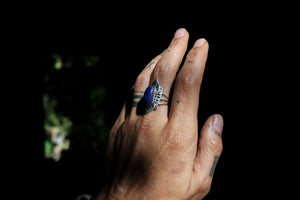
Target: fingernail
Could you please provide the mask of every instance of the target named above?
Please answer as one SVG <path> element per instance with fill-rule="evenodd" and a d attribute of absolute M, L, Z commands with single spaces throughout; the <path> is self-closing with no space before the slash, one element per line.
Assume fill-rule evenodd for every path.
<path fill-rule="evenodd" d="M 204 38 L 200 38 L 202 39 L 199 39 L 195 42 L 194 47 L 198 47 L 203 46 L 206 40 Z"/>
<path fill-rule="evenodd" d="M 223 127 L 223 122 L 224 124 L 223 119 L 224 118 L 220 115 L 215 115 L 213 119 L 213 123 L 212 121 L 214 129 L 219 133 L 222 133 Z"/>
<path fill-rule="evenodd" d="M 174 38 L 176 38 L 181 37 L 185 35 L 185 29 L 183 28 L 178 29 L 175 33 L 174 36 Z"/>

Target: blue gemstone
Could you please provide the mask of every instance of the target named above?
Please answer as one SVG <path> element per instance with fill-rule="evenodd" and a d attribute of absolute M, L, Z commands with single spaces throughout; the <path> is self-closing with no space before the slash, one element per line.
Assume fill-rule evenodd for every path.
<path fill-rule="evenodd" d="M 144 101 L 146 105 L 147 105 L 151 104 L 153 97 L 154 89 L 152 85 L 150 85 L 146 90 L 144 94 Z"/>

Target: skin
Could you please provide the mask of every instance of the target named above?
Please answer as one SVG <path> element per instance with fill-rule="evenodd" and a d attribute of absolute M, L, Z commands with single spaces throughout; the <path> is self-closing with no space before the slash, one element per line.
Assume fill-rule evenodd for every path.
<path fill-rule="evenodd" d="M 132 94 L 131 101 L 126 103 L 123 108 L 110 133 L 107 151 L 107 163 L 109 183 L 100 193 L 96 199 L 202 199 L 209 192 L 215 168 L 223 148 L 221 134 L 223 126 L 223 118 L 216 114 L 209 117 L 204 124 L 198 138 L 198 109 L 200 88 L 207 58 L 209 45 L 205 39 L 197 40 L 191 50 L 188 52 L 182 68 L 177 75 L 180 65 L 186 52 L 189 36 L 188 32 L 184 29 L 180 29 L 176 33 L 169 46 L 164 52 L 153 59 L 143 70 L 136 79 Z M 169 105 L 161 105 L 155 110 L 143 115 L 138 113 L 138 102 L 142 99 L 145 89 L 157 78 L 163 89 L 163 93 L 169 97 Z M 174 83 L 173 94 L 170 98 L 170 90 Z"/>

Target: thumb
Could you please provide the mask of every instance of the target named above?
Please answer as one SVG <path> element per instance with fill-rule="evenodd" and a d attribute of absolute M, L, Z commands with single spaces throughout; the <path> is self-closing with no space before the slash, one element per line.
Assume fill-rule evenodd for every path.
<path fill-rule="evenodd" d="M 221 115 L 216 114 L 209 117 L 202 128 L 201 133 L 199 139 L 199 144 L 198 144 L 196 156 L 194 164 L 194 174 L 193 181 L 192 185 L 194 185 L 195 189 L 199 191 L 199 187 L 203 187 L 204 189 L 209 191 L 211 184 L 215 168 L 218 160 L 221 154 L 223 147 L 222 141 L 223 119 Z"/>

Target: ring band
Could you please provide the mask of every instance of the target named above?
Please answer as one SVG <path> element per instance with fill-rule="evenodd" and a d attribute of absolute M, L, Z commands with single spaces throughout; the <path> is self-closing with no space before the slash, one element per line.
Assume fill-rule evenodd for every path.
<path fill-rule="evenodd" d="M 143 98 L 141 100 L 142 105 L 143 109 L 143 114 L 146 114 L 155 109 L 160 105 L 168 105 L 168 96 L 163 93 L 163 89 L 159 84 L 158 80 L 156 78 L 151 85 L 146 88 Z"/>

